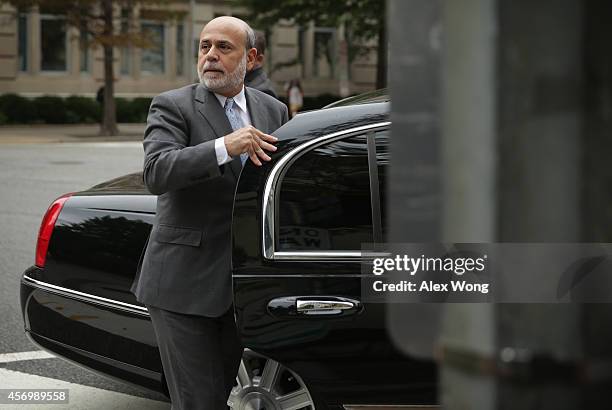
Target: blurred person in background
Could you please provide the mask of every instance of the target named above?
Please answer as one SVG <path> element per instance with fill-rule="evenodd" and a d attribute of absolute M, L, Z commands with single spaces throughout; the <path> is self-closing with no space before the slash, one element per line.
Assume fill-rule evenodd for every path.
<path fill-rule="evenodd" d="M 299 79 L 293 79 L 289 84 L 287 91 L 287 100 L 289 104 L 289 108 L 290 118 L 293 118 L 302 107 L 303 105 L 303 91 Z"/>
<path fill-rule="evenodd" d="M 245 77 L 245 85 L 263 92 L 273 97 L 278 99 L 278 97 L 274 90 L 273 84 L 264 71 L 263 68 L 265 61 L 266 42 L 264 33 L 258 31 L 254 33 L 256 36 L 255 47 L 257 50 L 257 55 L 252 69 L 248 71 Z"/>

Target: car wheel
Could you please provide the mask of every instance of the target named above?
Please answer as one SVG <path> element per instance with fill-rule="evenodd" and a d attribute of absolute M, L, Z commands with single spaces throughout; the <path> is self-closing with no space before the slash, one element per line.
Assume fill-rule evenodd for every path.
<path fill-rule="evenodd" d="M 236 380 L 236 384 L 232 390 L 228 400 L 228 404 L 232 410 L 315 410 L 315 404 L 310 392 L 301 378 L 295 373 L 278 362 L 258 354 L 248 349 L 245 349 Z"/>

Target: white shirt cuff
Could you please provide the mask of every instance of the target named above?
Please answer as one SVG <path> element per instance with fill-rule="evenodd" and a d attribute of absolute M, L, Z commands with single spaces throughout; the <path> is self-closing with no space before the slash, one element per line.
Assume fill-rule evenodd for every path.
<path fill-rule="evenodd" d="M 224 141 L 224 137 L 220 137 L 215 140 L 215 150 L 217 161 L 219 166 L 224 164 L 233 160 L 229 155 L 226 148 Z"/>

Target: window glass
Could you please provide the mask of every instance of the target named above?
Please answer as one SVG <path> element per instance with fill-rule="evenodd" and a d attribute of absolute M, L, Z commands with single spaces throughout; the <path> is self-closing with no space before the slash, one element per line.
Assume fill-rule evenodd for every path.
<path fill-rule="evenodd" d="M 176 38 L 176 75 L 180 76 L 184 75 L 184 25 L 181 23 L 177 25 Z"/>
<path fill-rule="evenodd" d="M 46 71 L 67 71 L 66 40 L 66 32 L 64 20 L 53 16 L 41 16 L 40 24 L 41 26 L 41 70 Z"/>
<path fill-rule="evenodd" d="M 294 251 L 361 250 L 361 243 L 373 241 L 372 226 L 372 218 L 366 136 L 362 135 L 348 138 L 327 144 L 312 150 L 298 158 L 287 171 L 280 184 L 280 194 L 277 211 L 278 219 L 276 237 L 276 249 L 282 251 Z"/>
<path fill-rule="evenodd" d="M 314 48 L 313 71 L 313 76 L 325 78 L 334 78 L 335 74 L 335 68 L 336 56 L 335 45 L 336 41 L 335 36 L 336 30 L 332 28 L 322 28 L 316 27 L 314 34 Z"/>
<path fill-rule="evenodd" d="M 382 236 L 383 242 L 387 242 L 387 179 L 390 163 L 390 130 L 383 130 L 385 131 L 380 131 L 375 134 L 376 144 L 376 153 L 378 174 L 379 186 L 380 206 L 381 214 Z"/>
<path fill-rule="evenodd" d="M 28 40 L 28 33 L 27 14 L 20 13 L 18 19 L 18 63 L 20 71 L 27 71 L 28 69 L 27 42 Z"/>
<path fill-rule="evenodd" d="M 143 32 L 147 33 L 148 37 L 151 42 L 151 47 L 143 49 L 141 67 L 142 71 L 154 74 L 160 74 L 164 73 L 165 67 L 164 33 L 164 28 L 163 24 L 155 23 L 142 23 L 142 28 Z"/>
<path fill-rule="evenodd" d="M 123 46 L 120 50 L 120 72 L 122 75 L 129 76 L 131 72 L 131 50 L 129 46 Z M 122 35 L 128 37 L 129 33 L 130 15 L 130 11 L 124 7 L 121 12 L 121 16 L 120 29 Z"/>
<path fill-rule="evenodd" d="M 86 30 L 86 26 L 82 26 L 80 32 L 79 42 L 80 54 L 80 72 L 88 72 L 90 67 L 89 66 L 89 60 L 90 62 L 89 53 L 89 34 Z"/>
<path fill-rule="evenodd" d="M 303 77 L 305 72 L 304 65 L 307 60 L 307 51 L 306 44 L 307 40 L 308 28 L 301 25 L 298 30 L 298 58 L 301 65 L 302 75 Z"/>

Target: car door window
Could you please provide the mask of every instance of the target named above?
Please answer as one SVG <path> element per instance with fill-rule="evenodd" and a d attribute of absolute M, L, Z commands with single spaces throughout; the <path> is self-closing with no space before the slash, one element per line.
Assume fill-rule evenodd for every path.
<path fill-rule="evenodd" d="M 276 237 L 276 249 L 280 251 L 336 251 L 361 250 L 361 243 L 373 242 L 372 225 L 372 218 L 368 164 L 367 140 L 365 135 L 359 135 L 332 142 L 313 149 L 300 156 L 289 168 L 280 182 L 280 193 L 276 214 L 278 218 Z"/>

